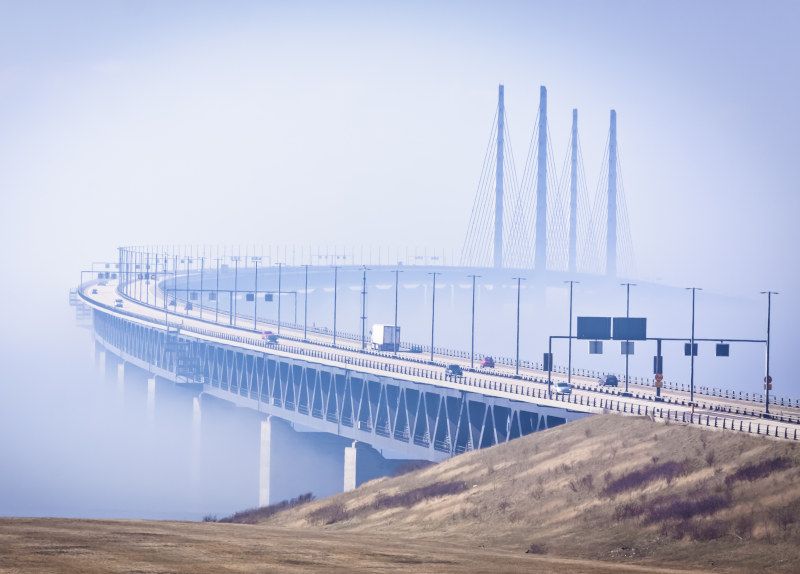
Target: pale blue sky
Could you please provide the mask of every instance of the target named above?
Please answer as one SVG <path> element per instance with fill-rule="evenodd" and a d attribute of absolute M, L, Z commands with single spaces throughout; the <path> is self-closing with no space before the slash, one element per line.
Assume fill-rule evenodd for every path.
<path fill-rule="evenodd" d="M 382 228 L 400 244 L 460 246 L 495 104 L 497 82 L 505 82 L 512 142 L 520 164 L 535 117 L 539 83 L 549 87 L 551 125 L 558 165 L 565 151 L 570 109 L 578 106 L 590 192 L 597 182 L 609 107 L 618 109 L 623 167 L 641 276 L 720 287 L 736 280 L 746 289 L 797 284 L 797 265 L 786 266 L 786 245 L 798 243 L 797 156 L 800 4 L 793 2 L 559 2 L 328 3 L 0 2 L 0 184 L 4 201 L 4 237 L 39 252 L 55 236 L 64 252 L 64 272 L 121 242 L 332 242 L 354 244 Z M 741 278 L 740 267 L 770 281 Z M 286 204 L 289 197 L 303 204 L 302 212 Z M 124 216 L 102 217 L 124 206 Z"/>

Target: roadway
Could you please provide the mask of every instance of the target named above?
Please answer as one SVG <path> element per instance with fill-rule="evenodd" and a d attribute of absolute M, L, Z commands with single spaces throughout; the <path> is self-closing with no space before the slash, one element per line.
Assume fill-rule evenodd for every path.
<path fill-rule="evenodd" d="M 615 402 L 626 403 L 632 408 L 662 409 L 677 412 L 696 413 L 712 416 L 722 416 L 720 410 L 725 410 L 724 417 L 733 420 L 772 424 L 773 429 L 778 423 L 761 420 L 758 412 L 753 415 L 734 412 L 746 405 L 748 411 L 753 409 L 752 403 L 719 397 L 702 397 L 700 406 L 693 408 L 686 404 L 688 396 L 680 391 L 666 390 L 661 394 L 670 402 L 655 402 L 652 387 L 631 385 L 632 397 L 621 397 L 618 390 L 613 391 L 599 387 L 594 379 L 573 375 L 572 380 L 577 386 L 573 391 L 574 400 L 590 404 L 593 399 L 613 398 Z M 219 311 L 220 323 L 213 323 L 215 309 L 205 308 L 201 321 L 199 307 L 195 305 L 191 311 L 169 309 L 164 311 L 164 296 L 157 291 L 155 283 L 142 284 L 141 299 L 150 298 L 150 304 L 124 297 L 122 312 L 129 312 L 162 323 L 168 317 L 170 322 L 181 324 L 194 330 L 204 330 L 211 335 L 202 337 L 212 340 L 219 334 L 221 344 L 231 344 L 224 337 L 252 337 L 257 340 L 263 331 L 278 330 L 272 322 L 259 321 L 254 328 L 252 318 L 237 317 L 235 326 L 229 325 L 230 315 Z M 498 383 L 516 385 L 521 392 L 508 392 L 491 388 L 483 388 L 479 391 L 484 394 L 564 408 L 563 397 L 537 398 L 523 393 L 528 389 L 541 391 L 546 388 L 546 371 L 520 367 L 521 379 L 513 378 L 515 368 L 499 364 L 495 369 L 477 369 L 467 375 L 496 387 Z M 420 366 L 434 372 L 443 370 L 441 366 L 427 364 L 428 355 L 403 352 L 396 354 L 389 352 L 362 351 L 359 342 L 337 337 L 336 352 L 343 360 L 341 367 L 348 368 L 366 357 L 380 364 L 380 369 L 362 368 L 385 377 L 387 369 Z M 332 334 L 308 332 L 307 340 L 303 340 L 303 330 L 282 325 L 280 331 L 281 341 L 302 352 L 332 350 Z M 117 299 L 121 297 L 114 282 L 103 285 L 93 284 L 82 291 L 90 302 L 113 308 Z M 451 379 L 431 378 L 430 373 L 418 375 L 403 374 L 402 378 L 422 383 L 475 392 L 476 388 Z M 440 365 L 456 363 L 467 369 L 470 360 L 434 353 L 434 362 Z M 775 407 L 774 413 L 795 419 L 800 415 L 800 408 Z M 597 412 L 603 409 L 583 407 L 570 403 L 569 409 Z M 787 428 L 790 436 L 799 425 L 781 423 L 781 428 Z M 567 380 L 565 375 L 553 373 L 552 381 Z M 270 353 L 292 355 L 283 351 L 270 349 Z M 263 347 L 253 345 L 253 349 L 263 352 Z"/>

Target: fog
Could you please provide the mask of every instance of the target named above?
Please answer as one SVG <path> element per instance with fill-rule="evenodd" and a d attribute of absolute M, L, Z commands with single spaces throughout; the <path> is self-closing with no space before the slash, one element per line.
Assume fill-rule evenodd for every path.
<path fill-rule="evenodd" d="M 116 259 L 116 247 L 130 244 L 392 246 L 458 251 L 463 241 L 496 103 L 497 83 L 505 84 L 509 130 L 517 164 L 521 166 L 535 120 L 539 85 L 547 85 L 556 164 L 567 151 L 571 109 L 579 108 L 581 141 L 590 194 L 599 178 L 610 108 L 617 109 L 622 167 L 637 265 L 631 311 L 650 317 L 650 331 L 687 337 L 691 312 L 686 286 L 704 287 L 698 296 L 698 336 L 764 337 L 767 288 L 781 292 L 773 300 L 773 373 L 777 396 L 800 396 L 793 360 L 800 312 L 798 153 L 800 72 L 799 5 L 794 2 L 614 2 L 308 3 L 17 2 L 0 0 L 0 232 L 4 312 L 0 340 L 0 515 L 195 518 L 255 504 L 257 425 L 232 413 L 216 419 L 231 440 L 209 447 L 198 488 L 190 489 L 191 443 L 184 400 L 166 396 L 151 427 L 144 413 L 142 387 L 131 382 L 124 395 L 95 367 L 90 332 L 78 326 L 66 296 L 90 262 Z M 532 286 L 523 293 L 522 356 L 540 361 L 547 335 L 566 328 L 566 290 L 552 286 L 536 295 Z M 509 276 L 496 293 L 480 292 L 478 350 L 512 356 L 514 305 Z M 734 347 L 727 363 L 698 358 L 698 376 L 724 380 L 730 387 L 759 391 L 764 351 Z M 440 344 L 468 347 L 467 278 L 445 274 L 441 280 L 454 291 L 441 302 Z M 401 324 L 407 337 L 427 343 L 428 302 L 422 285 L 401 291 Z M 576 314 L 623 314 L 624 288 L 576 286 Z M 370 277 L 370 322 L 388 322 L 387 275 Z M 576 348 L 577 366 L 620 369 L 618 348 L 597 359 Z M 357 293 L 347 293 L 341 328 L 357 329 Z M 648 375 L 652 349 L 637 349 L 633 374 Z M 677 381 L 687 379 L 686 363 L 679 352 L 667 359 Z M 329 303 L 320 295 L 312 311 L 318 323 L 330 320 Z M 352 273 L 342 284 L 358 284 Z"/>

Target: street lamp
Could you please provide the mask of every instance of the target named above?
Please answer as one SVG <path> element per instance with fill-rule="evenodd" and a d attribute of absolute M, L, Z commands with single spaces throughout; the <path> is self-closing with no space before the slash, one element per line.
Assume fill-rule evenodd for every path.
<path fill-rule="evenodd" d="M 305 264 L 303 265 L 304 269 L 304 316 L 303 337 L 303 341 L 307 341 L 307 321 L 308 299 L 308 271 L 309 265 Z"/>
<path fill-rule="evenodd" d="M 366 272 L 370 269 L 362 265 L 362 289 L 361 296 L 362 294 L 361 317 L 361 347 L 362 351 L 366 349 L 365 331 L 366 319 L 366 296 L 367 292 L 366 287 Z"/>
<path fill-rule="evenodd" d="M 473 274 L 467 276 L 472 279 L 472 289 L 471 312 L 471 335 L 470 368 L 474 369 L 474 352 L 475 330 L 475 311 L 476 279 L 482 276 L 477 275 Z"/>
<path fill-rule="evenodd" d="M 200 319 L 202 319 L 203 313 L 203 303 L 204 271 L 204 263 L 205 257 L 201 256 L 199 259 L 201 264 L 200 269 L 200 291 L 199 300 L 200 304 L 199 309 L 199 313 Z"/>
<path fill-rule="evenodd" d="M 690 350 L 690 405 L 694 408 L 694 374 L 695 340 L 695 305 L 696 291 L 703 289 L 695 287 L 689 287 L 685 289 L 692 291 L 692 312 L 691 335 L 689 352 Z"/>
<path fill-rule="evenodd" d="M 240 258 L 239 254 L 235 256 L 231 256 L 232 262 L 233 260 L 235 265 L 234 286 L 234 290 L 230 297 L 230 324 L 235 326 L 236 324 L 237 299 L 238 293 L 238 265 Z"/>
<path fill-rule="evenodd" d="M 569 328 L 568 351 L 568 384 L 571 384 L 572 364 L 572 344 L 573 322 L 573 290 L 574 284 L 581 283 L 573 280 L 564 281 L 570 285 L 569 302 Z"/>
<path fill-rule="evenodd" d="M 767 327 L 766 350 L 766 371 L 764 383 L 765 383 L 765 413 L 769 415 L 769 400 L 772 381 L 770 374 L 770 344 L 771 322 L 771 297 L 774 293 L 776 295 L 780 293 L 773 291 L 762 291 L 761 294 L 766 294 L 768 303 L 767 314 Z"/>
<path fill-rule="evenodd" d="M 254 291 L 254 311 L 253 330 L 256 331 L 257 329 L 257 313 L 258 291 L 258 264 L 262 257 L 252 256 L 251 259 L 254 263 L 255 268 Z"/>
<path fill-rule="evenodd" d="M 630 341 L 626 339 L 625 344 L 625 396 L 629 395 L 629 371 Z M 630 318 L 630 287 L 637 285 L 632 283 L 628 282 L 619 284 L 626 287 L 626 318 Z"/>
<path fill-rule="evenodd" d="M 432 304 L 431 327 L 431 339 L 430 358 L 430 362 L 433 363 L 434 357 L 434 337 L 435 319 L 436 281 L 436 277 L 442 273 L 440 272 L 428 272 L 429 275 L 432 275 L 433 279 L 432 298 Z"/>
<path fill-rule="evenodd" d="M 282 287 L 282 269 L 283 263 L 278 261 L 277 265 L 278 269 L 278 285 L 277 320 L 277 333 L 280 334 L 281 324 L 281 309 Z"/>
<path fill-rule="evenodd" d="M 220 264 L 221 258 L 215 258 L 216 264 L 216 275 L 215 298 L 215 323 L 218 323 L 219 315 L 219 280 Z"/>
<path fill-rule="evenodd" d="M 400 343 L 398 333 L 398 311 L 399 289 L 399 274 L 403 270 L 396 269 L 392 271 L 395 275 L 395 295 L 394 318 L 394 355 L 396 356 L 399 349 Z"/>
<path fill-rule="evenodd" d="M 511 279 L 517 280 L 517 298 L 516 321 L 516 349 L 515 372 L 515 376 L 519 377 L 519 365 L 520 343 L 520 313 L 521 291 L 521 281 L 527 278 L 515 277 Z"/>
<path fill-rule="evenodd" d="M 336 345 L 337 316 L 337 310 L 338 280 L 338 271 L 339 267 L 335 265 L 333 266 L 334 274 L 334 297 L 333 320 L 333 347 L 337 346 Z"/>

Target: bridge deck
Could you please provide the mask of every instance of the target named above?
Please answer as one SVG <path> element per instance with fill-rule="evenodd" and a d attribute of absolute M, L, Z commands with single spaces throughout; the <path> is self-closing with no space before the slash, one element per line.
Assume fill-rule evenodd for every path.
<path fill-rule="evenodd" d="M 417 354 L 406 353 L 364 352 L 355 341 L 339 338 L 334 349 L 330 334 L 308 332 L 308 339 L 304 342 L 302 329 L 281 326 L 281 345 L 268 351 L 276 356 L 307 357 L 321 350 L 335 350 L 335 358 L 315 357 L 313 361 L 331 366 L 354 369 L 380 376 L 391 376 L 414 382 L 457 390 L 476 392 L 490 396 L 586 412 L 599 412 L 598 399 L 622 404 L 626 413 L 661 409 L 679 413 L 691 413 L 727 418 L 733 421 L 760 421 L 761 412 L 743 401 L 719 397 L 703 397 L 701 405 L 694 409 L 686 404 L 688 397 L 680 391 L 669 390 L 662 392 L 667 403 L 655 402 L 651 388 L 631 384 L 634 397 L 619 397 L 619 392 L 599 387 L 593 379 L 573 375 L 572 379 L 577 385 L 567 406 L 563 396 L 546 395 L 546 373 L 531 368 L 520 368 L 522 379 L 513 378 L 514 368 L 502 365 L 493 370 L 483 369 L 470 374 L 462 380 L 448 380 L 443 377 L 441 364 L 459 363 L 467 370 L 469 360 L 434 354 L 434 365 L 429 364 Z M 214 310 L 205 308 L 205 319 L 200 320 L 198 307 L 187 313 L 163 310 L 164 300 L 153 282 L 147 286 L 152 304 L 125 298 L 122 309 L 114 308 L 115 300 L 121 297 L 114 284 L 91 286 L 98 291 L 93 295 L 81 290 L 85 300 L 103 311 L 146 323 L 163 325 L 165 320 L 183 326 L 184 334 L 200 339 L 239 346 L 264 353 L 260 332 L 276 329 L 273 323 L 260 321 L 253 330 L 252 318 L 236 318 L 237 326 L 214 323 L 206 318 L 213 318 Z M 800 409 L 776 406 L 773 413 L 796 422 Z M 797 430 L 797 425 L 782 423 L 773 427 L 782 426 L 790 436 Z M 553 381 L 566 380 L 564 375 L 554 374 Z M 220 312 L 221 323 L 229 320 L 228 314 Z"/>

